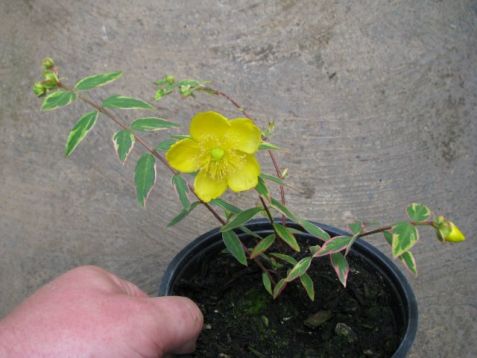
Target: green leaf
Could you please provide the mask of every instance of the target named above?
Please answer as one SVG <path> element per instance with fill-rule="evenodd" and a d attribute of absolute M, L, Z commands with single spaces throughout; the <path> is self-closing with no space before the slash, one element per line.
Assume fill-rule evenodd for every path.
<path fill-rule="evenodd" d="M 275 300 L 285 288 L 287 284 L 287 282 L 285 279 L 281 279 L 275 286 L 273 290 L 273 294 L 272 295 Z"/>
<path fill-rule="evenodd" d="M 68 105 L 73 102 L 76 98 L 76 94 L 73 92 L 61 90 L 53 92 L 46 96 L 42 104 L 42 111 L 47 111 L 54 110 L 61 107 Z"/>
<path fill-rule="evenodd" d="M 179 125 L 173 122 L 168 121 L 164 119 L 156 117 L 142 117 L 144 118 L 139 118 L 133 121 L 131 125 L 132 129 L 145 132 L 152 132 L 171 128 L 180 127 Z"/>
<path fill-rule="evenodd" d="M 246 223 L 258 213 L 263 209 L 259 208 L 252 208 L 243 211 L 233 216 L 230 221 L 221 228 L 221 232 L 225 232 L 239 227 Z"/>
<path fill-rule="evenodd" d="M 338 278 L 344 287 L 346 287 L 347 280 L 349 272 L 349 265 L 345 256 L 339 252 L 330 255 L 331 264 L 334 269 L 336 273 Z"/>
<path fill-rule="evenodd" d="M 325 231 L 316 225 L 309 221 L 305 220 L 301 220 L 299 223 L 303 228 L 303 229 L 314 236 L 326 241 L 330 239 L 330 235 Z"/>
<path fill-rule="evenodd" d="M 392 233 L 389 231 L 384 231 L 383 234 L 385 238 L 385 240 L 390 244 L 388 245 L 392 245 Z"/>
<path fill-rule="evenodd" d="M 117 154 L 120 161 L 124 162 L 132 150 L 135 142 L 135 137 L 130 131 L 126 130 L 122 130 L 115 133 L 112 138 L 115 150 Z"/>
<path fill-rule="evenodd" d="M 294 258 L 291 256 L 285 254 L 279 253 L 271 253 L 270 255 L 276 258 L 288 263 L 292 265 L 296 265 L 298 261 Z"/>
<path fill-rule="evenodd" d="M 352 246 L 358 238 L 360 234 L 360 232 L 357 232 L 352 236 L 350 241 L 346 248 L 345 252 L 345 256 L 347 256 L 352 247 Z"/>
<path fill-rule="evenodd" d="M 138 203 L 144 207 L 147 199 L 155 182 L 156 176 L 156 170 L 155 159 L 150 153 L 146 153 L 141 156 L 136 165 L 135 172 L 135 179 L 136 191 Z"/>
<path fill-rule="evenodd" d="M 104 100 L 102 104 L 103 108 L 108 108 L 131 109 L 153 109 L 154 107 L 148 103 L 139 99 L 123 96 L 118 95 L 114 95 Z"/>
<path fill-rule="evenodd" d="M 167 227 L 170 227 L 175 225 L 181 221 L 192 212 L 192 210 L 200 204 L 202 203 L 198 201 L 197 201 L 193 203 L 192 203 L 189 209 L 184 209 L 168 223 Z"/>
<path fill-rule="evenodd" d="M 281 149 L 276 145 L 263 141 L 260 144 L 258 150 L 276 150 Z"/>
<path fill-rule="evenodd" d="M 335 236 L 329 240 L 324 243 L 320 250 L 315 253 L 313 257 L 318 257 L 338 252 L 343 250 L 346 249 L 352 238 L 348 236 Z"/>
<path fill-rule="evenodd" d="M 251 260 L 252 259 L 260 255 L 268 249 L 274 242 L 276 237 L 275 234 L 270 234 L 260 241 L 254 248 L 250 256 Z"/>
<path fill-rule="evenodd" d="M 349 227 L 352 233 L 355 234 L 360 234 L 362 231 L 362 223 L 358 221 L 350 224 L 349 223 Z"/>
<path fill-rule="evenodd" d="M 267 198 L 271 197 L 270 196 L 270 194 L 265 182 L 264 179 L 259 176 L 258 178 L 258 182 L 255 188 L 258 193 L 263 196 Z"/>
<path fill-rule="evenodd" d="M 298 252 L 300 251 L 300 247 L 293 234 L 288 231 L 287 227 L 284 226 L 280 224 L 279 224 L 274 223 L 273 226 L 275 230 L 281 239 L 286 243 L 294 250 Z"/>
<path fill-rule="evenodd" d="M 242 210 L 235 206 L 231 204 L 220 198 L 217 198 L 213 200 L 209 203 L 211 204 L 221 208 L 226 211 L 230 212 L 234 214 L 238 214 L 238 213 L 242 212 Z"/>
<path fill-rule="evenodd" d="M 286 282 L 290 282 L 301 276 L 306 273 L 310 266 L 311 265 L 312 257 L 306 257 L 302 259 L 289 271 L 289 272 L 286 278 Z"/>
<path fill-rule="evenodd" d="M 414 226 L 407 222 L 402 222 L 395 225 L 392 229 L 392 253 L 395 258 L 401 255 L 405 252 L 411 249 L 418 240 L 418 231 Z"/>
<path fill-rule="evenodd" d="M 410 219 L 414 221 L 421 222 L 425 221 L 429 219 L 431 215 L 431 210 L 426 206 L 422 204 L 416 203 L 412 203 L 407 209 L 407 213 Z"/>
<path fill-rule="evenodd" d="M 235 232 L 231 231 L 222 232 L 222 237 L 225 245 L 227 249 L 234 257 L 238 262 L 246 266 L 247 266 L 247 261 L 244 249 L 242 244 L 239 238 Z"/>
<path fill-rule="evenodd" d="M 111 72 L 99 74 L 92 75 L 84 78 L 77 82 L 74 89 L 81 90 L 88 90 L 105 85 L 114 81 L 122 76 L 122 72 L 118 71 L 114 72 Z"/>
<path fill-rule="evenodd" d="M 172 176 L 172 182 L 174 186 L 179 197 L 179 199 L 184 209 L 187 210 L 190 208 L 190 202 L 187 195 L 188 189 L 188 187 L 186 182 L 183 177 L 179 174 Z"/>
<path fill-rule="evenodd" d="M 404 266 L 412 273 L 416 275 L 417 275 L 417 268 L 415 259 L 413 255 L 410 251 L 406 251 L 408 252 L 405 252 L 400 256 L 399 257 Z"/>
<path fill-rule="evenodd" d="M 66 144 L 65 149 L 65 156 L 70 156 L 71 154 L 79 144 L 86 136 L 93 127 L 96 122 L 98 115 L 98 111 L 94 111 L 85 114 L 79 119 L 69 134 Z"/>
<path fill-rule="evenodd" d="M 275 184 L 283 185 L 285 184 L 284 180 L 278 177 L 271 175 L 263 173 L 261 173 L 260 176 L 265 179 L 277 183 Z"/>
<path fill-rule="evenodd" d="M 263 272 L 262 275 L 262 282 L 267 292 L 271 294 L 269 295 L 273 295 L 272 286 L 272 284 L 269 275 L 265 272 Z"/>
<path fill-rule="evenodd" d="M 164 152 L 170 149 L 171 146 L 177 142 L 177 140 L 175 139 L 166 139 L 158 144 L 155 148 L 156 151 L 160 152 Z"/>
<path fill-rule="evenodd" d="M 305 289 L 310 300 L 314 301 L 315 296 L 314 285 L 312 280 L 310 276 L 306 273 L 301 276 L 300 277 L 300 281 L 302 285 Z"/>
<path fill-rule="evenodd" d="M 294 214 L 285 206 L 280 202 L 277 200 L 273 198 L 271 198 L 270 205 L 271 203 L 271 206 L 287 217 L 296 222 L 298 222 L 300 221 L 298 217 Z"/>

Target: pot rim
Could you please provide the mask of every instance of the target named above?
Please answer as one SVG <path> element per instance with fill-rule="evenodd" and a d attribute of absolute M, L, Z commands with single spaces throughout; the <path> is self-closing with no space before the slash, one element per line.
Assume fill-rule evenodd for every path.
<path fill-rule="evenodd" d="M 405 276 L 392 260 L 370 243 L 360 238 L 355 241 L 352 247 L 351 251 L 363 257 L 370 262 L 387 277 L 403 305 L 401 312 L 405 315 L 404 331 L 401 342 L 391 358 L 404 358 L 410 350 L 416 336 L 418 324 L 418 312 L 417 301 L 411 286 Z M 220 228 L 217 227 L 201 235 L 185 246 L 172 260 L 168 265 L 160 283 L 159 292 L 159 296 L 166 296 L 172 294 L 172 287 L 176 278 L 191 259 L 199 252 L 207 248 L 213 244 L 219 244 L 221 240 L 213 240 L 220 235 Z M 265 231 L 264 225 L 270 225 L 269 220 L 260 218 L 252 220 L 245 224 L 247 228 L 253 231 Z M 338 228 L 312 221 L 315 224 L 333 236 L 350 235 L 350 233 Z M 287 221 L 287 225 L 294 227 L 301 227 L 292 221 Z M 244 232 L 238 236 L 247 236 Z M 314 236 L 304 233 L 302 234 L 312 237 Z M 275 218 L 276 223 L 281 219 Z"/>

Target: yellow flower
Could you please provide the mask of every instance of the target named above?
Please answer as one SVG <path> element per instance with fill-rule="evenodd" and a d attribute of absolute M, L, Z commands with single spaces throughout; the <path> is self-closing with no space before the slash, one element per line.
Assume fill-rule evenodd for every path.
<path fill-rule="evenodd" d="M 191 119 L 190 130 L 190 138 L 183 139 L 174 144 L 166 153 L 166 158 L 171 166 L 180 172 L 191 173 L 198 171 L 194 183 L 195 190 L 200 199 L 207 202 L 222 195 L 229 188 L 235 192 L 245 191 L 253 188 L 257 185 L 260 172 L 260 167 L 255 155 L 261 142 L 261 133 L 258 127 L 249 118 L 238 118 L 230 120 L 215 112 L 202 112 L 197 114 Z"/>
<path fill-rule="evenodd" d="M 455 224 L 447 220 L 443 216 L 439 216 L 436 221 L 438 238 L 443 241 L 455 243 L 461 242 L 465 240 L 465 236 Z"/>

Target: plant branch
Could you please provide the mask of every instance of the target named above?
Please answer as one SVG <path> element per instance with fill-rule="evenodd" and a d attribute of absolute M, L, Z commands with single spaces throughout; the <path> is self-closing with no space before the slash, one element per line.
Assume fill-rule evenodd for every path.
<path fill-rule="evenodd" d="M 386 231 L 391 230 L 393 226 L 391 225 L 387 225 L 389 226 L 385 226 L 359 234 L 358 237 L 363 237 L 367 236 Z M 419 222 L 414 221 L 410 221 L 410 225 L 411 224 L 415 226 L 422 226 L 427 225 L 432 226 L 433 224 L 433 222 L 431 221 Z"/>

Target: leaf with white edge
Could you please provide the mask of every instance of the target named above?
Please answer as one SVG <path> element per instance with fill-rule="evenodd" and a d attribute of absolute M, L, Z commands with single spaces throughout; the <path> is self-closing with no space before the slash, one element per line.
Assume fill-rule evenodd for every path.
<path fill-rule="evenodd" d="M 66 144 L 65 149 L 65 156 L 70 156 L 75 149 L 79 144 L 86 136 L 93 127 L 96 122 L 98 115 L 98 111 L 94 111 L 85 114 L 79 119 L 69 134 Z"/>
<path fill-rule="evenodd" d="M 255 188 L 258 193 L 264 197 L 269 198 L 270 196 L 270 194 L 265 182 L 263 178 L 259 176 L 258 178 L 258 182 Z"/>
<path fill-rule="evenodd" d="M 262 282 L 267 292 L 271 295 L 273 295 L 272 284 L 269 276 L 268 273 L 264 272 L 262 274 Z"/>
<path fill-rule="evenodd" d="M 260 176 L 265 179 L 273 182 L 280 185 L 284 185 L 285 184 L 284 180 L 278 177 L 271 175 L 263 173 L 261 173 Z"/>
<path fill-rule="evenodd" d="M 307 232 L 325 241 L 329 240 L 330 239 L 330 235 L 325 231 L 316 225 L 309 221 L 305 220 L 301 220 L 299 223 Z"/>
<path fill-rule="evenodd" d="M 414 221 L 421 222 L 425 221 L 429 219 L 431 215 L 431 210 L 426 206 L 422 204 L 416 203 L 412 203 L 406 210 L 408 215 L 410 219 Z"/>
<path fill-rule="evenodd" d="M 285 279 L 281 279 L 275 286 L 273 290 L 273 294 L 272 295 L 275 300 L 281 293 L 285 288 L 287 284 L 287 282 Z"/>
<path fill-rule="evenodd" d="M 141 156 L 136 165 L 135 172 L 135 182 L 136 188 L 137 200 L 140 205 L 144 207 L 147 199 L 150 193 L 155 182 L 156 176 L 156 166 L 154 157 L 150 153 L 146 153 Z"/>
<path fill-rule="evenodd" d="M 111 72 L 92 75 L 84 78 L 78 81 L 75 86 L 75 89 L 80 90 L 88 90 L 102 86 L 110 83 L 114 81 L 122 76 L 122 71 L 114 71 L 116 72 Z"/>
<path fill-rule="evenodd" d="M 188 189 L 187 183 L 183 177 L 179 174 L 172 176 L 172 182 L 178 195 L 180 201 L 184 209 L 187 210 L 189 209 L 191 204 L 187 195 Z"/>
<path fill-rule="evenodd" d="M 352 236 L 350 241 L 346 248 L 345 252 L 345 256 L 347 256 L 349 253 L 352 247 L 352 246 L 358 238 L 360 234 L 360 232 L 357 232 Z"/>
<path fill-rule="evenodd" d="M 321 248 L 321 246 L 319 245 L 314 245 L 309 247 L 309 250 L 312 256 L 314 256 L 316 252 L 318 252 Z"/>
<path fill-rule="evenodd" d="M 300 281 L 302 285 L 305 289 L 310 300 L 314 301 L 315 296 L 314 285 L 313 281 L 310 276 L 306 273 L 301 276 L 300 277 Z"/>
<path fill-rule="evenodd" d="M 144 118 L 139 118 L 133 121 L 131 125 L 131 128 L 138 131 L 149 132 L 153 132 L 161 130 L 180 127 L 179 125 L 175 123 L 161 118 L 155 117 L 142 117 Z"/>
<path fill-rule="evenodd" d="M 270 204 L 272 205 L 271 206 L 290 219 L 296 222 L 299 222 L 299 220 L 297 216 L 293 213 L 285 206 L 277 200 L 273 198 L 271 198 Z"/>
<path fill-rule="evenodd" d="M 293 234 L 289 232 L 288 228 L 280 224 L 274 223 L 273 226 L 276 232 L 281 239 L 294 250 L 298 252 L 300 251 L 300 246 L 299 246 L 297 241 Z"/>
<path fill-rule="evenodd" d="M 277 145 L 267 142 L 264 141 L 260 143 L 258 150 L 276 150 L 280 149 Z"/>
<path fill-rule="evenodd" d="M 389 231 L 384 231 L 383 234 L 385 238 L 385 239 L 388 243 L 388 244 L 392 246 L 392 233 Z"/>
<path fill-rule="evenodd" d="M 217 198 L 213 200 L 209 203 L 211 204 L 221 208 L 226 211 L 230 212 L 234 214 L 238 214 L 238 213 L 242 212 L 242 210 L 235 206 L 231 204 L 220 198 Z"/>
<path fill-rule="evenodd" d="M 275 234 L 270 234 L 260 241 L 254 248 L 251 253 L 250 258 L 252 259 L 260 255 L 268 249 L 274 242 L 276 237 Z"/>
<path fill-rule="evenodd" d="M 290 282 L 301 276 L 306 273 L 310 266 L 311 265 L 312 257 L 306 257 L 302 259 L 289 271 L 289 272 L 286 278 L 286 282 Z"/>
<path fill-rule="evenodd" d="M 407 222 L 401 222 L 392 227 L 392 254 L 395 258 L 401 255 L 405 252 L 409 250 L 414 246 L 418 239 L 418 232 L 415 226 Z"/>
<path fill-rule="evenodd" d="M 125 161 L 131 152 L 133 148 L 135 141 L 135 137 L 130 131 L 126 130 L 122 130 L 115 133 L 112 138 L 115 150 L 120 161 L 125 162 Z"/>
<path fill-rule="evenodd" d="M 335 253 L 343 250 L 347 247 L 351 240 L 351 237 L 347 236 L 335 236 L 329 240 L 324 243 L 320 250 L 315 253 L 313 257 L 318 257 L 326 255 Z"/>
<path fill-rule="evenodd" d="M 279 253 L 271 253 L 270 255 L 278 259 L 288 263 L 292 265 L 296 265 L 298 262 L 296 259 L 291 256 L 285 254 Z"/>
<path fill-rule="evenodd" d="M 350 224 L 349 223 L 349 227 L 352 233 L 355 234 L 360 234 L 362 231 L 362 223 L 358 221 Z"/>
<path fill-rule="evenodd" d="M 192 203 L 189 209 L 184 209 L 168 223 L 167 227 L 171 227 L 175 225 L 181 221 L 191 213 L 194 208 L 198 206 L 202 202 L 197 201 L 193 203 Z"/>
<path fill-rule="evenodd" d="M 410 251 L 406 251 L 408 252 L 405 252 L 400 256 L 399 257 L 404 266 L 412 273 L 415 275 L 417 275 L 417 268 L 415 259 L 413 255 Z"/>
<path fill-rule="evenodd" d="M 263 209 L 259 208 L 251 208 L 234 215 L 228 223 L 221 227 L 221 232 L 225 232 L 240 227 L 251 219 Z"/>
<path fill-rule="evenodd" d="M 168 150 L 169 150 L 170 147 L 178 141 L 175 139 L 166 139 L 158 144 L 155 148 L 156 151 L 160 152 L 164 152 Z"/>
<path fill-rule="evenodd" d="M 76 98 L 76 94 L 73 92 L 61 90 L 53 92 L 46 96 L 42 104 L 41 111 L 48 111 L 63 107 L 73 102 Z"/>
<path fill-rule="evenodd" d="M 122 96 L 118 95 L 114 95 L 109 97 L 102 102 L 102 107 L 107 108 L 130 109 L 153 109 L 154 107 L 148 103 L 142 100 L 130 97 Z"/>
<path fill-rule="evenodd" d="M 247 266 L 247 261 L 244 249 L 242 244 L 239 238 L 235 232 L 231 231 L 222 232 L 222 237 L 225 245 L 227 249 L 238 262 L 246 266 Z"/>
<path fill-rule="evenodd" d="M 334 269 L 336 273 L 338 278 L 344 287 L 346 287 L 347 280 L 349 272 L 349 265 L 345 256 L 342 254 L 338 252 L 330 255 L 331 264 Z"/>

